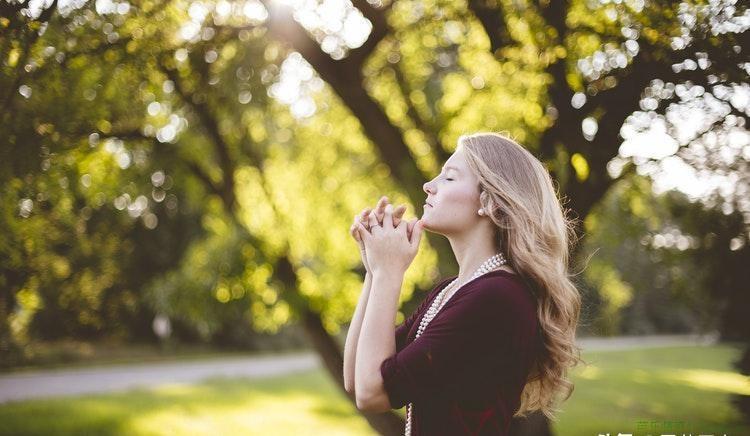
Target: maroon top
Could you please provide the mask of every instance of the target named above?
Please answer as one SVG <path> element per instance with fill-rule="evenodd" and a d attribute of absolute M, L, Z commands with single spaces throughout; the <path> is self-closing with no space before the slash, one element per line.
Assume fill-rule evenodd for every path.
<path fill-rule="evenodd" d="M 402 324 L 395 329 L 396 353 L 382 362 L 380 369 L 386 391 L 393 409 L 399 409 L 412 402 L 412 435 L 504 435 L 508 433 L 512 416 L 520 404 L 520 396 L 533 360 L 540 344 L 536 311 L 536 301 L 529 288 L 520 276 L 503 270 L 494 270 L 470 281 L 455 293 L 429 324 L 419 338 L 415 339 L 419 323 L 434 299 L 455 277 L 449 277 L 438 284 L 427 296 L 419 308 Z"/>

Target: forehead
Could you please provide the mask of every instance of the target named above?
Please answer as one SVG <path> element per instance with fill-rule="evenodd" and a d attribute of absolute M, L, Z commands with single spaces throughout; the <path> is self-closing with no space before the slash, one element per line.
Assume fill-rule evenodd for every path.
<path fill-rule="evenodd" d="M 443 165 L 443 169 L 447 171 L 451 169 L 456 171 L 461 172 L 465 166 L 463 161 L 463 157 L 457 154 L 453 154 L 450 158 L 446 160 L 445 164 Z"/>

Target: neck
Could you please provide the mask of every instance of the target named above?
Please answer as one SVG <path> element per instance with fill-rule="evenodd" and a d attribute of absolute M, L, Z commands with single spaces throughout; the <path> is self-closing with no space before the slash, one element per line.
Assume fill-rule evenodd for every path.
<path fill-rule="evenodd" d="M 491 257 L 499 252 L 495 245 L 493 238 L 488 236 L 485 232 L 476 232 L 472 234 L 460 237 L 450 237 L 449 240 L 459 266 L 459 272 L 458 277 L 459 283 L 466 283 L 481 265 Z"/>

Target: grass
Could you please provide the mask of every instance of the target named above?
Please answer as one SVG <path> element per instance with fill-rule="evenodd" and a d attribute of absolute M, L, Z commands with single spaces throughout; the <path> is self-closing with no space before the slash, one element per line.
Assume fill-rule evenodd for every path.
<path fill-rule="evenodd" d="M 730 403 L 729 395 L 733 393 L 750 395 L 750 378 L 742 376 L 730 364 L 739 357 L 740 351 L 726 344 L 706 347 L 690 346 L 668 347 L 622 351 L 593 352 L 585 353 L 583 357 L 591 365 L 577 368 L 573 372 L 575 390 L 567 402 L 563 403 L 556 429 L 559 435 L 588 435 L 628 433 L 635 435 L 687 434 L 750 435 L 750 425 L 741 423 L 741 416 Z"/>
<path fill-rule="evenodd" d="M 376 434 L 324 371 L 320 369 L 283 376 L 259 380 L 217 378 L 193 385 L 176 385 L 111 394 L 82 396 L 68 399 L 38 400 L 0 405 L 0 434 L 5 435 L 201 435 L 262 434 L 291 435 L 372 435 Z M 576 369 L 572 375 L 576 387 L 571 397 L 563 404 L 555 428 L 557 436 L 568 436 L 629 433 L 636 435 L 671 433 L 750 435 L 750 426 L 741 424 L 739 416 L 729 403 L 729 393 L 750 393 L 750 381 L 731 369 L 731 361 L 738 357 L 740 351 L 727 345 L 705 347 L 689 346 L 585 353 L 584 357 L 591 365 Z M 404 416 L 405 408 L 396 412 Z"/>
<path fill-rule="evenodd" d="M 117 394 L 89 395 L 72 399 L 38 400 L 0 405 L 0 434 L 7 435 L 171 435 L 253 435 L 257 434 L 324 435 L 374 434 L 344 395 L 339 393 L 329 378 L 321 369 L 261 380 L 213 379 L 194 385 L 169 385 L 150 390 L 141 389 Z"/>

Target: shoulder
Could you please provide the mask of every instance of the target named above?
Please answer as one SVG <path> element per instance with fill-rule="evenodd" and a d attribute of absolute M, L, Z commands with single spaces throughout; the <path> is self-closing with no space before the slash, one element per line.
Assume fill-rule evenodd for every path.
<path fill-rule="evenodd" d="M 504 317 L 518 321 L 525 320 L 530 321 L 536 317 L 537 303 L 529 287 L 521 276 L 500 270 L 488 273 L 466 284 L 464 288 L 459 291 L 446 305 L 453 303 L 458 306 L 463 306 L 477 314 L 488 312 L 496 316 L 500 314 Z"/>
<path fill-rule="evenodd" d="M 466 284 L 463 294 L 467 297 L 478 299 L 510 301 L 508 300 L 524 300 L 528 301 L 533 300 L 531 290 L 521 276 L 501 270 L 497 270 L 486 274 Z"/>
<path fill-rule="evenodd" d="M 449 309 L 453 306 L 466 308 L 483 307 L 488 309 L 507 308 L 524 311 L 536 312 L 536 300 L 529 286 L 521 276 L 502 270 L 496 270 L 483 275 L 465 284 L 450 299 L 445 305 L 444 309 Z M 431 301 L 447 286 L 457 277 L 451 276 L 440 281 L 429 293 L 425 301 Z"/>

